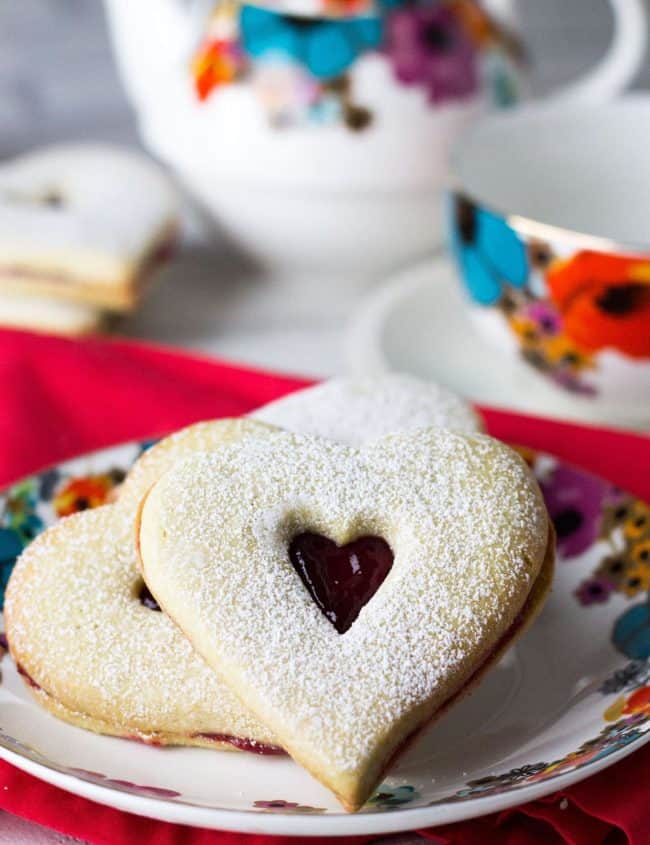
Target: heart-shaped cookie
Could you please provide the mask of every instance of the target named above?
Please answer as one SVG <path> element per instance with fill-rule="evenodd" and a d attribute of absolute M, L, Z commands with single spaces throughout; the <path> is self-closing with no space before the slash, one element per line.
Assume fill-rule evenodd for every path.
<path fill-rule="evenodd" d="M 273 428 L 244 419 L 197 424 L 179 432 L 146 452 L 135 465 L 125 485 L 123 498 L 116 504 L 73 515 L 44 532 L 23 553 L 12 574 L 6 594 L 5 623 L 11 653 L 37 699 L 53 713 L 69 722 L 98 732 L 127 736 L 159 744 L 200 745 L 278 753 L 277 740 L 238 700 L 201 659 L 175 625 L 148 600 L 137 564 L 134 528 L 138 503 L 155 479 L 180 457 L 202 449 L 215 450 L 239 439 L 271 436 Z"/>
<path fill-rule="evenodd" d="M 178 200 L 172 184 L 164 172 L 144 156 L 106 145 L 77 144 L 53 147 L 23 156 L 0 166 L 0 292 L 11 296 L 39 298 L 39 308 L 44 309 L 42 297 L 52 297 L 117 311 L 130 310 L 136 305 L 145 284 L 177 238 Z"/>
<path fill-rule="evenodd" d="M 392 757 L 414 733 L 458 697 L 501 652 L 539 606 L 548 588 L 554 549 L 547 514 L 538 488 L 522 460 L 505 446 L 483 435 L 462 435 L 434 428 L 380 440 L 360 451 L 320 439 L 284 433 L 236 444 L 216 455 L 197 455 L 174 467 L 153 486 L 142 507 L 139 537 L 144 576 L 156 599 L 184 631 L 197 650 L 277 737 L 292 756 L 335 792 L 348 810 L 361 807 Z M 318 534 L 341 546 L 366 535 L 384 539 L 392 550 L 395 559 L 387 577 L 345 634 L 340 635 L 314 602 L 289 558 L 291 540 L 307 531 Z"/>
<path fill-rule="evenodd" d="M 433 426 L 467 432 L 483 430 L 481 420 L 468 403 L 438 384 L 402 374 L 384 374 L 379 376 L 371 376 L 333 379 L 275 401 L 253 412 L 252 417 L 297 433 L 315 435 L 357 447 L 383 436 Z"/>

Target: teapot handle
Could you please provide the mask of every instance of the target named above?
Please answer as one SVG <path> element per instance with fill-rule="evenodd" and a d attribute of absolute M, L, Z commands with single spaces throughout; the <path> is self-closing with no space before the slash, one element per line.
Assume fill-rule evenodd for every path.
<path fill-rule="evenodd" d="M 609 0 L 613 15 L 614 31 L 608 51 L 596 66 L 575 81 L 550 94 L 546 101 L 549 105 L 579 103 L 597 103 L 611 99 L 624 90 L 632 80 L 639 69 L 645 56 L 648 36 L 648 16 L 644 0 Z"/>

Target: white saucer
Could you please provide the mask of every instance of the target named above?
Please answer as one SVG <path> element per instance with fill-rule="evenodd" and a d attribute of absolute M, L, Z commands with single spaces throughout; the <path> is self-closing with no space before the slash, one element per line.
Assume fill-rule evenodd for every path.
<path fill-rule="evenodd" d="M 641 405 L 635 409 L 621 408 L 597 399 L 574 396 L 554 386 L 524 362 L 485 341 L 476 331 L 467 315 L 465 304 L 454 266 L 447 256 L 439 256 L 417 265 L 392 277 L 368 298 L 350 328 L 347 341 L 348 364 L 354 374 L 377 374 L 390 371 L 406 372 L 440 383 L 474 402 L 540 416 L 640 429 L 650 429 L 650 409 Z"/>

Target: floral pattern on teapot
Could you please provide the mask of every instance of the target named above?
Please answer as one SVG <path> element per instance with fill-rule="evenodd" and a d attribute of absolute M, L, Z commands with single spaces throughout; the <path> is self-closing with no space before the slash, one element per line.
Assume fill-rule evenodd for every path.
<path fill-rule="evenodd" d="M 378 12 L 372 14 L 355 0 L 324 0 L 323 17 L 311 18 L 279 13 L 265 8 L 223 0 L 215 8 L 191 65 L 196 96 L 203 101 L 219 94 L 219 89 L 234 83 L 250 82 L 272 126 L 281 127 L 315 124 L 342 124 L 357 132 L 372 125 L 372 112 L 356 99 L 351 71 L 358 59 L 372 52 L 386 60 L 397 83 L 421 90 L 432 107 L 472 97 L 484 90 L 496 106 L 506 107 L 519 100 L 517 70 L 523 59 L 520 45 L 510 32 L 495 23 L 475 1 L 465 0 L 381 0 Z M 333 13 L 357 15 L 350 17 L 327 17 Z"/>

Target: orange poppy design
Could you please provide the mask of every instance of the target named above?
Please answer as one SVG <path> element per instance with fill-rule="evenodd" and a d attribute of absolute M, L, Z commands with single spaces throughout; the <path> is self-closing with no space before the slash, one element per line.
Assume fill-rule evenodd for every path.
<path fill-rule="evenodd" d="M 650 358 L 650 259 L 611 255 L 590 251 L 581 251 L 568 260 L 554 261 L 547 270 L 546 279 L 551 298 L 561 313 L 565 334 L 583 349 L 593 352 L 608 348 L 616 349 L 633 358 Z"/>
<path fill-rule="evenodd" d="M 242 59 L 238 47 L 231 41 L 215 39 L 210 40 L 203 44 L 194 59 L 192 68 L 196 93 L 200 100 L 206 100 L 214 89 L 234 81 L 239 74 L 242 64 Z"/>
<path fill-rule="evenodd" d="M 364 13 L 370 13 L 372 9 L 372 5 L 371 0 L 324 0 L 323 4 L 325 12 L 337 16 L 341 16 Z"/>
<path fill-rule="evenodd" d="M 53 500 L 53 507 L 58 516 L 63 517 L 81 511 L 96 507 L 106 503 L 112 490 L 116 486 L 117 480 L 110 474 L 75 478 L 71 479 L 56 495 Z"/>
<path fill-rule="evenodd" d="M 627 715 L 640 713 L 650 715 L 650 686 L 645 686 L 638 689 L 628 697 L 624 708 L 623 713 Z"/>
<path fill-rule="evenodd" d="M 605 711 L 604 716 L 605 720 L 610 721 L 616 721 L 622 717 L 627 716 L 640 715 L 650 716 L 650 686 L 646 685 L 636 690 L 628 696 L 621 696 Z"/>

